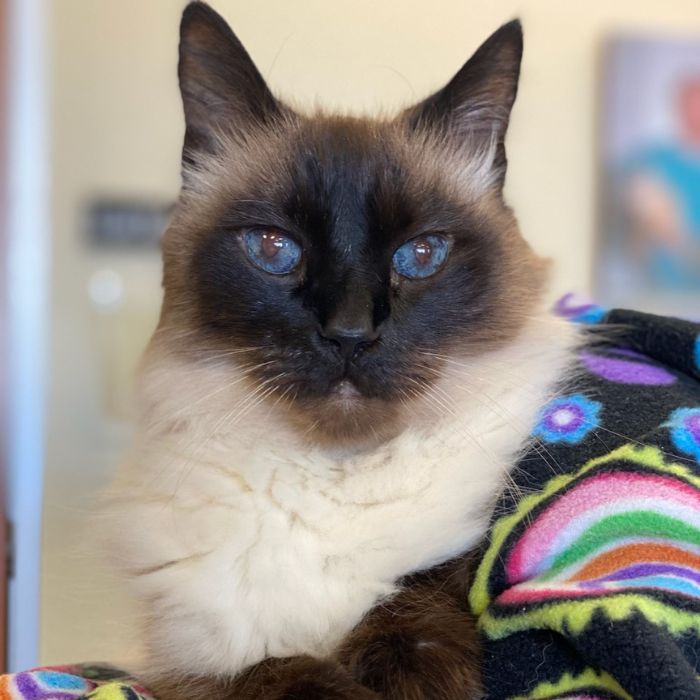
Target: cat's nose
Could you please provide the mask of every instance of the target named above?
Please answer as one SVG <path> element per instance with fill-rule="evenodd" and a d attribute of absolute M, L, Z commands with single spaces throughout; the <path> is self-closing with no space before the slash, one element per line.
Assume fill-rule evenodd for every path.
<path fill-rule="evenodd" d="M 326 340 L 331 342 L 339 348 L 341 354 L 345 360 L 349 360 L 359 355 L 372 345 L 379 337 L 379 330 L 367 323 L 358 324 L 349 326 L 338 322 L 331 321 L 317 331 Z"/>

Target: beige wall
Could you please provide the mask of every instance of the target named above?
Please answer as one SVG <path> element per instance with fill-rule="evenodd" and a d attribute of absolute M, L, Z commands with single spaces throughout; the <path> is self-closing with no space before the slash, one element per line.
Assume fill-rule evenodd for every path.
<path fill-rule="evenodd" d="M 93 257 L 81 244 L 81 206 L 95 194 L 172 198 L 178 185 L 178 156 L 182 127 L 174 73 L 180 0 L 53 0 L 50 24 L 52 93 L 53 267 L 51 387 L 44 523 L 41 662 L 96 659 L 129 660 L 134 657 L 127 605 L 107 576 L 98 572 L 98 553 L 90 542 L 89 505 L 129 437 L 128 423 L 105 414 L 105 372 L 123 382 L 124 368 L 144 341 L 157 311 L 159 265 L 154 255 L 140 260 L 129 256 Z M 525 22 L 526 48 L 521 89 L 509 138 L 510 170 L 506 190 L 519 215 L 526 236 L 538 250 L 556 259 L 554 289 L 588 289 L 594 227 L 596 66 L 602 37 L 612 30 L 649 29 L 660 33 L 700 32 L 699 0 L 590 0 L 584 3 L 567 0 L 322 0 L 216 0 L 212 3 L 228 18 L 273 87 L 296 102 L 368 110 L 399 105 L 418 98 L 448 79 L 480 42 L 501 23 L 519 14 Z M 126 304 L 118 314 L 100 319 L 90 307 L 85 290 L 91 272 L 107 265 L 126 279 Z M 120 347 L 117 361 L 106 350 Z"/>

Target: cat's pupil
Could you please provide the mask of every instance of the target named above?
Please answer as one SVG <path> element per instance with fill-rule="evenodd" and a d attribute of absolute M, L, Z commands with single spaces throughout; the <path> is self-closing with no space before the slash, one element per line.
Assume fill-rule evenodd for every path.
<path fill-rule="evenodd" d="M 267 232 L 262 234 L 261 247 L 261 252 L 264 257 L 271 260 L 284 248 L 285 244 L 284 238 L 278 234 L 270 232 Z"/>
<path fill-rule="evenodd" d="M 414 243 L 414 255 L 418 264 L 423 265 L 427 264 L 432 259 L 432 248 L 430 244 L 427 240 L 423 239 Z"/>

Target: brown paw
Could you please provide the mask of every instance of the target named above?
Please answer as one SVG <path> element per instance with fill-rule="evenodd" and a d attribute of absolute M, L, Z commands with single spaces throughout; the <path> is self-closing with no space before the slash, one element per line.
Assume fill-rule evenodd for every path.
<path fill-rule="evenodd" d="M 366 623 L 358 629 L 341 651 L 339 659 L 360 683 L 370 688 L 387 700 L 464 700 L 480 697 L 480 680 L 477 635 L 472 620 L 448 598 L 442 605 L 433 592 L 432 600 L 403 598 L 376 611 Z"/>
<path fill-rule="evenodd" d="M 358 684 L 349 678 L 350 682 L 339 684 L 336 680 L 328 681 L 328 679 L 314 679 L 302 680 L 294 683 L 279 696 L 279 700 L 378 700 L 379 696 L 374 692 Z"/>
<path fill-rule="evenodd" d="M 290 659 L 268 661 L 271 665 L 268 678 L 251 697 L 255 697 L 255 700 L 379 700 L 378 696 L 368 688 L 362 686 L 342 667 L 334 661 L 320 660 L 309 657 L 297 657 Z M 242 679 L 239 687 L 245 688 L 248 684 Z"/>
<path fill-rule="evenodd" d="M 149 688 L 159 700 L 380 700 L 374 692 L 358 684 L 347 671 L 334 661 L 319 660 L 309 657 L 296 657 L 284 659 L 269 659 L 250 668 L 235 678 L 222 678 L 187 676 L 150 679 Z"/>

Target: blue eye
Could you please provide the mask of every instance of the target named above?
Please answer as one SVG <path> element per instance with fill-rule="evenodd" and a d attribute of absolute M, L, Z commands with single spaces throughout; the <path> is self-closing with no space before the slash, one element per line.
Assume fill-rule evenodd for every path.
<path fill-rule="evenodd" d="M 426 234 L 412 239 L 398 248 L 393 255 L 393 265 L 396 271 L 405 278 L 416 279 L 426 278 L 436 273 L 446 260 L 449 250 L 449 242 L 444 236 L 433 234 Z"/>
<path fill-rule="evenodd" d="M 244 247 L 247 256 L 254 265 L 268 273 L 276 275 L 285 275 L 291 273 L 300 263 L 302 252 L 300 245 L 288 236 L 274 229 L 252 229 L 245 232 L 243 236 Z"/>

